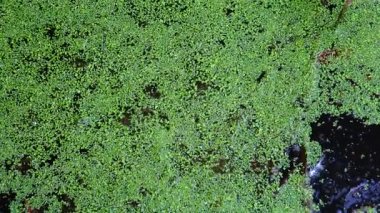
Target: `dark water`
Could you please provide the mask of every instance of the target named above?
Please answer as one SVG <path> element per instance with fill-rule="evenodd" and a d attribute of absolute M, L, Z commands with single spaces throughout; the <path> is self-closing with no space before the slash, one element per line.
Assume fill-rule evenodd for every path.
<path fill-rule="evenodd" d="M 350 114 L 346 114 L 339 116 L 324 114 L 316 122 L 311 124 L 312 128 L 312 132 L 311 139 L 319 142 L 323 153 L 319 162 L 310 172 L 310 184 L 314 190 L 313 199 L 320 207 L 320 212 L 351 212 L 356 209 L 366 206 L 375 207 L 379 212 L 380 208 L 380 125 L 365 125 L 363 120 L 356 118 Z"/>

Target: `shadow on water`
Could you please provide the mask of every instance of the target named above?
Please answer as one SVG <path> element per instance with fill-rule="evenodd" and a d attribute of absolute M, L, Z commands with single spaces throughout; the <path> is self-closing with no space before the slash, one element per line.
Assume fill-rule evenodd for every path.
<path fill-rule="evenodd" d="M 314 190 L 313 199 L 316 204 L 320 207 L 320 212 L 351 212 L 362 207 L 372 207 L 380 209 L 380 125 L 366 125 L 364 121 L 355 117 L 350 114 L 346 114 L 339 116 L 340 117 L 327 114 L 323 114 L 316 122 L 311 124 L 312 130 L 311 139 L 318 142 L 322 149 L 322 155 L 319 161 L 310 172 L 310 184 Z"/>

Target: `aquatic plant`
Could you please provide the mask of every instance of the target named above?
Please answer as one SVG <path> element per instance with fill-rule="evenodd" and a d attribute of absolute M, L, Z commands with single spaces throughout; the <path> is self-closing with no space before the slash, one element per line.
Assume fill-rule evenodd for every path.
<path fill-rule="evenodd" d="M 312 192 L 298 163 L 288 156 L 287 148 L 295 144 L 306 149 L 308 165 L 315 165 L 322 151 L 318 143 L 310 141 L 311 124 L 321 113 L 335 113 L 352 112 L 371 123 L 380 123 L 379 110 L 379 39 L 380 8 L 377 1 L 370 0 L 354 1 L 336 28 L 331 27 L 339 15 L 341 6 L 326 8 L 318 1 L 291 0 L 243 1 L 226 0 L 198 1 L 183 0 L 147 1 L 130 0 L 114 1 L 25 1 L 7 0 L 0 3 L 0 202 L 1 211 L 99 212 L 210 211 L 260 212 L 275 211 L 304 212 L 309 210 Z M 342 51 L 337 58 L 331 53 L 325 63 L 317 63 L 318 54 L 329 49 Z M 331 4 L 341 5 L 341 0 L 333 0 Z"/>

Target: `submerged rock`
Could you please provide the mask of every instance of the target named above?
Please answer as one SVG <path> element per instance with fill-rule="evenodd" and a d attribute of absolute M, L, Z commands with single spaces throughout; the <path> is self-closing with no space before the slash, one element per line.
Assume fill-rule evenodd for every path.
<path fill-rule="evenodd" d="M 360 184 L 356 187 L 352 188 L 351 189 L 346 195 L 345 198 L 344 209 L 347 211 L 351 211 L 354 209 L 365 206 L 370 206 L 377 205 L 377 207 L 380 211 L 380 183 L 379 181 L 369 180 L 365 180 Z"/>

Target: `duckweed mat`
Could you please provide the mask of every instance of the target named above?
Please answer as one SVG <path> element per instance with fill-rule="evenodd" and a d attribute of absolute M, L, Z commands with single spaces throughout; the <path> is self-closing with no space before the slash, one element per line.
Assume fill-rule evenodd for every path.
<path fill-rule="evenodd" d="M 2 0 L 0 6 L 0 212 L 249 212 L 306 212 L 313 208 L 311 187 L 307 183 L 304 164 L 315 165 L 322 152 L 320 145 L 310 137 L 312 124 L 323 113 L 334 115 L 350 113 L 370 124 L 380 124 L 380 24 L 380 0 L 354 0 L 337 24 L 344 3 L 339 0 L 324 1 L 284 0 L 157 0 L 37 1 Z M 297 152 L 305 149 L 305 159 L 294 160 L 287 154 Z"/>

